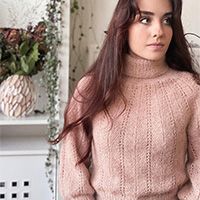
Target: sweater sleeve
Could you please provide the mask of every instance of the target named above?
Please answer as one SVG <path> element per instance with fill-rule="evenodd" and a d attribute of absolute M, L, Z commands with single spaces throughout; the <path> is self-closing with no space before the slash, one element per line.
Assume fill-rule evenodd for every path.
<path fill-rule="evenodd" d="M 187 132 L 188 142 L 188 148 L 187 152 L 188 160 L 187 158 L 186 168 L 189 179 L 178 192 L 178 198 L 181 200 L 200 200 L 200 92 L 199 88 L 197 89 L 198 93 L 195 98 L 192 110 L 192 114 L 190 122 L 188 126 Z"/>
<path fill-rule="evenodd" d="M 89 159 L 85 162 L 78 164 L 77 163 L 84 154 L 89 144 L 89 141 L 81 125 L 75 128 L 70 132 L 67 135 L 61 142 L 60 150 L 59 183 L 59 188 L 62 200 L 94 200 L 94 190 L 90 184 L 90 174 L 88 169 L 89 165 Z M 77 118 L 80 114 L 81 107 L 80 94 L 79 89 L 76 89 L 74 96 L 71 100 L 70 105 L 69 117 L 69 121 Z"/>

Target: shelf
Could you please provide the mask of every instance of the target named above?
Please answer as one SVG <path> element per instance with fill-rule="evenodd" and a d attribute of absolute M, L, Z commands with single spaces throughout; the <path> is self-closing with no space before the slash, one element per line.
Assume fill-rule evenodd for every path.
<path fill-rule="evenodd" d="M 4 115 L 2 114 L 4 113 L 0 113 L 0 125 L 47 125 L 48 123 L 48 115 L 46 114 L 32 114 L 26 117 L 16 118 L 8 117 Z"/>
<path fill-rule="evenodd" d="M 48 150 L 26 150 L 22 151 L 18 150 L 20 151 L 0 151 L 0 156 L 28 156 L 26 155 L 31 156 L 46 155 L 48 154 Z"/>

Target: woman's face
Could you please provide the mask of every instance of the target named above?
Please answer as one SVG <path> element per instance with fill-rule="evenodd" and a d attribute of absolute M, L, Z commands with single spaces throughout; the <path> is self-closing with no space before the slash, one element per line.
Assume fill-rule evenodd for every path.
<path fill-rule="evenodd" d="M 146 59 L 153 60 L 157 60 L 164 59 L 168 48 L 172 38 L 173 33 L 171 25 L 172 15 L 172 8 L 171 4 L 169 0 L 136 0 L 141 14 L 137 13 L 134 21 L 130 27 L 128 32 L 129 34 L 128 39 L 130 50 L 137 55 Z"/>

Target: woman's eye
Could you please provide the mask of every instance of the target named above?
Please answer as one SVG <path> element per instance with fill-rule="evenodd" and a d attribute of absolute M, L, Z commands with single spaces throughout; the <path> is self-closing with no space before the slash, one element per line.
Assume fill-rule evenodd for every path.
<path fill-rule="evenodd" d="M 147 17 L 141 17 L 140 20 L 141 23 L 146 24 L 150 23 L 150 19 Z"/>
<path fill-rule="evenodd" d="M 170 18 L 166 18 L 163 20 L 164 24 L 169 25 L 171 25 L 172 19 Z"/>

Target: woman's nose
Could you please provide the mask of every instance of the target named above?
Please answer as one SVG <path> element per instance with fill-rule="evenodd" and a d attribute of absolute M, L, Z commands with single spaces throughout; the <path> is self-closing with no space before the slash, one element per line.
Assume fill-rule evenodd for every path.
<path fill-rule="evenodd" d="M 156 23 L 152 24 L 152 35 L 154 38 L 158 38 L 162 37 L 164 33 L 162 25 L 160 22 L 154 22 Z"/>

